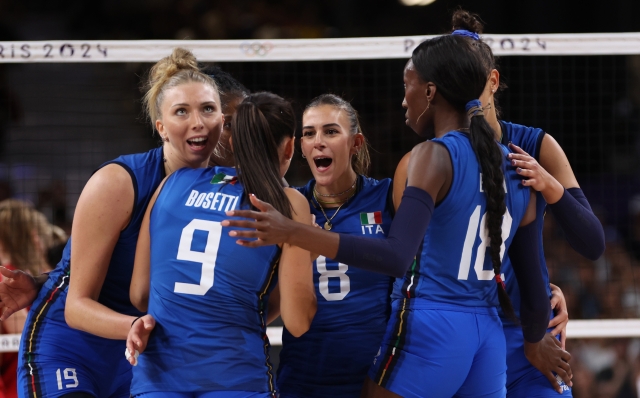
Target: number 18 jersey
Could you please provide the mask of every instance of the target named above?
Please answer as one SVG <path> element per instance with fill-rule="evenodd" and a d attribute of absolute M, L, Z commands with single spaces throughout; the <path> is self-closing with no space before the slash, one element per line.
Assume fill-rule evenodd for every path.
<path fill-rule="evenodd" d="M 467 134 L 454 131 L 432 141 L 444 145 L 449 152 L 453 168 L 453 179 L 447 196 L 436 206 L 430 223 L 414 263 L 403 278 L 398 278 L 394 285 L 393 298 L 422 298 L 421 303 L 440 303 L 470 307 L 495 307 L 499 305 L 490 254 L 489 239 L 485 226 L 486 220 L 486 197 L 481 184 L 482 171 L 472 147 Z M 529 188 L 520 185 L 521 179 L 512 167 L 507 167 L 507 147 L 499 145 L 504 155 L 505 199 L 507 210 L 503 216 L 501 258 L 505 254 L 526 210 L 529 200 Z"/>
<path fill-rule="evenodd" d="M 235 179 L 235 169 L 217 167 L 204 169 L 181 169 L 172 174 L 165 182 L 150 214 L 151 262 L 150 276 L 151 280 L 148 312 L 156 319 L 156 325 L 145 351 L 139 358 L 139 365 L 133 369 L 132 395 L 149 392 L 253 391 L 275 394 L 274 380 L 268 354 L 269 344 L 266 334 L 266 311 L 268 296 L 276 281 L 277 263 L 280 251 L 276 245 L 256 249 L 239 246 L 220 223 L 227 218 L 225 211 L 246 207 L 243 186 Z"/>

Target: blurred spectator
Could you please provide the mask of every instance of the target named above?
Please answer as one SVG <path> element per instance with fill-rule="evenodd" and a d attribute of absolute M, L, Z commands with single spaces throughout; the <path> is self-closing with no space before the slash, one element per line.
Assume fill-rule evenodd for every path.
<path fill-rule="evenodd" d="M 18 269 L 35 275 L 52 270 L 46 260 L 46 251 L 51 247 L 53 240 L 53 230 L 44 215 L 25 202 L 13 199 L 8 199 L 0 202 L 0 265 L 13 270 Z M 0 374 L 2 379 L 4 397 L 17 397 L 17 365 L 18 357 L 16 352 L 1 354 Z M 8 319 L 2 323 L 2 334 L 21 334 L 26 318 L 27 308 L 14 314 Z"/>

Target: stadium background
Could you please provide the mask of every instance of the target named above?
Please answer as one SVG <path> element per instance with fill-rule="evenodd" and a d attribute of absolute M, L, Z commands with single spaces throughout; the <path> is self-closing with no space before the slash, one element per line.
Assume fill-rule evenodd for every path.
<path fill-rule="evenodd" d="M 620 56 L 568 56 L 504 57 L 500 60 L 502 77 L 509 87 L 500 98 L 503 119 L 544 128 L 558 140 L 566 152 L 583 189 L 606 228 L 607 249 L 604 256 L 594 263 L 580 257 L 565 243 L 551 216 L 546 218 L 545 247 L 552 280 L 564 290 L 572 319 L 639 318 L 640 312 L 640 188 L 638 172 L 640 153 L 640 55 Z M 515 2 L 511 1 L 458 2 L 439 0 L 426 7 L 403 7 L 397 0 L 375 1 L 354 0 L 212 1 L 185 0 L 139 1 L 34 1 L 12 2 L 0 0 L 0 41 L 49 40 L 234 39 L 308 38 L 437 34 L 447 31 L 450 13 L 458 4 L 483 16 L 488 33 L 542 33 L 627 32 L 640 30 L 638 0 L 612 0 L 605 3 L 568 1 Z M 99 164 L 124 153 L 141 152 L 159 144 L 141 114 L 139 82 L 150 63 L 126 63 L 4 64 L 0 62 L 0 198 L 17 197 L 31 201 L 54 222 L 69 230 L 77 197 L 88 177 Z M 397 162 L 418 140 L 404 124 L 402 77 L 403 60 L 356 60 L 352 61 L 261 62 L 229 62 L 220 64 L 252 90 L 269 90 L 291 99 L 299 112 L 310 99 L 329 90 L 351 100 L 361 114 L 364 131 L 372 146 L 374 178 L 391 177 Z M 633 397 L 640 377 L 640 342 L 630 339 L 570 340 L 576 397 Z M 292 184 L 303 184 L 311 175 L 305 163 L 298 156 L 287 177 Z"/>

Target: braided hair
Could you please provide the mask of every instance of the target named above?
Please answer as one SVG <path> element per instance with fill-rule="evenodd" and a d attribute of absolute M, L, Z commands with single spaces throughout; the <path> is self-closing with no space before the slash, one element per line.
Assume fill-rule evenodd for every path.
<path fill-rule="evenodd" d="M 490 255 L 497 283 L 500 304 L 505 314 L 515 319 L 513 307 L 500 277 L 501 271 L 502 219 L 506 211 L 502 152 L 494 137 L 494 133 L 484 117 L 479 98 L 483 91 L 491 69 L 472 34 L 463 35 L 444 35 L 421 43 L 412 53 L 412 61 L 418 74 L 423 81 L 434 83 L 442 97 L 461 113 L 466 112 L 470 115 L 469 139 L 482 171 L 482 185 L 487 204 L 485 228 L 490 240 Z"/>

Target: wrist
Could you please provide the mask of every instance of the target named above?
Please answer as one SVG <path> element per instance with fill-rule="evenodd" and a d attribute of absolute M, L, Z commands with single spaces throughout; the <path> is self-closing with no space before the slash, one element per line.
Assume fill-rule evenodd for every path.
<path fill-rule="evenodd" d="M 554 204 L 558 202 L 562 197 L 564 193 L 565 189 L 555 178 L 551 177 L 550 183 L 541 192 L 543 197 L 548 204 Z"/>

